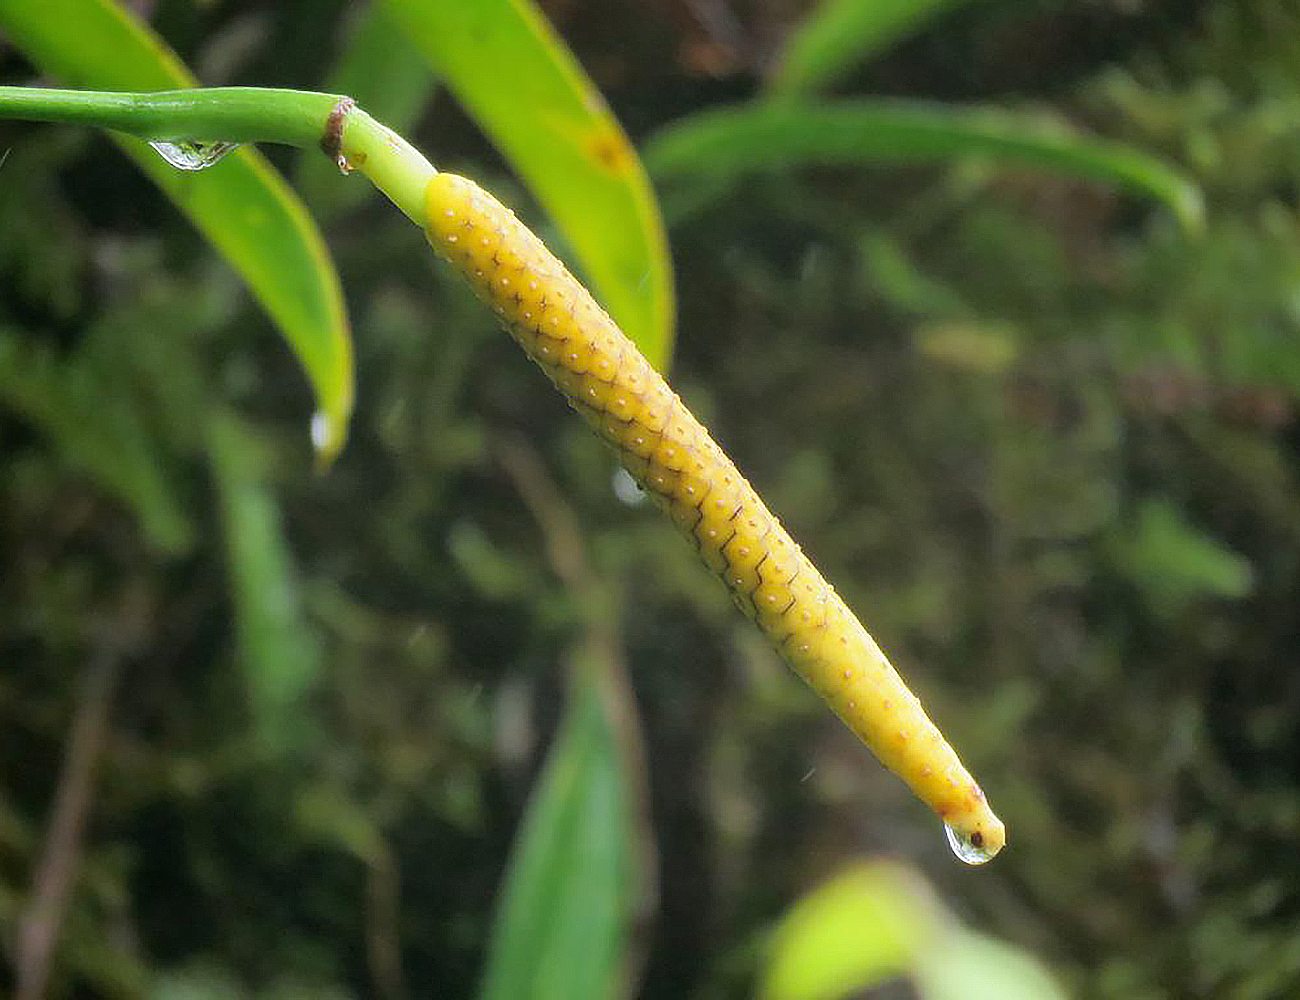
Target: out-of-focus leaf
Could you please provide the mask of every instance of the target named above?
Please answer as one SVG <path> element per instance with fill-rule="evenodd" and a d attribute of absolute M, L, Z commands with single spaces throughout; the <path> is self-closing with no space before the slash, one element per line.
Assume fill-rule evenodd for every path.
<path fill-rule="evenodd" d="M 1038 962 L 1013 947 L 973 933 L 945 913 L 926 884 L 911 870 L 899 864 L 876 862 L 851 868 L 810 893 L 791 910 L 775 933 L 761 987 L 763 1000 L 829 1000 L 854 995 L 894 978 L 907 977 L 925 1000 L 1063 1000 L 1064 994 Z"/>
<path fill-rule="evenodd" d="M 128 392 L 107 392 L 104 387 L 117 381 L 118 372 L 108 367 L 92 347 L 61 363 L 47 350 L 27 348 L 17 336 L 0 329 L 0 399 L 47 435 L 67 462 L 90 475 L 101 486 L 128 504 L 140 521 L 145 537 L 161 552 L 176 554 L 185 551 L 192 542 L 193 528 L 171 486 L 159 452 L 158 442 L 152 438 L 134 395 Z"/>
<path fill-rule="evenodd" d="M 263 476 L 264 457 L 253 435 L 234 416 L 219 414 L 210 419 L 209 450 L 224 524 L 228 569 L 234 603 L 241 655 L 256 732 L 265 747 L 279 750 L 292 745 L 304 734 L 303 701 L 319 675 L 319 647 L 302 619 L 293 562 L 282 532 L 276 504 Z"/>
<path fill-rule="evenodd" d="M 515 555 L 498 547 L 476 522 L 465 520 L 452 524 L 448 532 L 447 541 L 449 554 L 473 587 L 481 594 L 495 600 L 516 598 L 525 591 L 530 581 L 529 568 Z"/>
<path fill-rule="evenodd" d="M 187 967 L 162 973 L 155 979 L 149 991 L 149 1000 L 247 1000 L 248 993 L 228 969 L 195 963 Z"/>
<path fill-rule="evenodd" d="M 432 95 L 435 83 L 423 56 L 410 43 L 405 34 L 382 7 L 373 5 L 363 9 L 351 27 L 343 53 L 322 88 L 327 93 L 350 95 L 372 116 L 400 134 L 408 133 Z M 356 206 L 375 193 L 373 186 L 362 182 L 359 177 L 342 177 L 336 164 L 318 150 L 303 150 L 294 179 L 295 185 L 317 215 L 336 216 Z"/>
<path fill-rule="evenodd" d="M 300 828 L 305 831 L 369 864 L 375 863 L 383 858 L 387 849 L 374 817 L 335 784 L 320 782 L 301 789 L 295 800 L 295 813 Z"/>
<path fill-rule="evenodd" d="M 597 294 L 617 322 L 657 367 L 665 368 L 671 351 L 674 317 L 674 299 L 666 240 L 654 195 L 635 151 L 600 95 L 554 31 L 529 0 L 477 0 L 471 3 L 439 3 L 426 0 L 386 0 L 386 5 L 460 101 L 511 163 L 571 244 Z"/>
<path fill-rule="evenodd" d="M 1203 598 L 1240 598 L 1249 595 L 1254 583 L 1254 569 L 1247 559 L 1205 534 L 1188 521 L 1167 497 L 1148 498 L 1141 506 L 1131 535 L 1121 546 L 1120 563 L 1159 612 L 1176 613 L 1195 600 Z"/>
<path fill-rule="evenodd" d="M 352 1000 L 354 995 L 338 985 L 330 982 L 298 981 L 288 974 L 259 989 L 251 988 L 244 983 L 226 966 L 202 960 L 197 960 L 156 975 L 145 994 L 148 1000 Z"/>
<path fill-rule="evenodd" d="M 254 294 L 295 350 L 312 384 L 323 417 L 313 422 L 314 438 L 324 457 L 341 448 L 353 399 L 352 349 L 339 281 L 316 228 L 300 202 L 266 160 L 253 150 L 240 150 L 200 173 L 182 173 L 167 165 L 146 143 L 117 135 L 116 141 L 180 208 L 247 281 Z M 0 30 L 37 65 L 70 86 L 115 90 L 160 90 L 193 85 L 194 79 L 167 46 L 143 22 L 108 0 L 0 0 Z"/>
<path fill-rule="evenodd" d="M 787 42 L 775 72 L 769 82 L 769 91 L 775 95 L 804 94 L 825 86 L 907 35 L 920 29 L 930 19 L 969 0 L 823 0 L 795 30 Z"/>
<path fill-rule="evenodd" d="M 1002 942 L 962 929 L 956 929 L 944 935 L 942 944 L 919 957 L 913 978 L 924 1000 L 1065 1000 L 1066 993 L 1038 961 L 1028 954 Z"/>
<path fill-rule="evenodd" d="M 1189 231 L 1202 225 L 1203 207 L 1200 190 L 1168 164 L 1136 149 L 1077 133 L 1054 115 L 986 109 L 956 109 L 940 105 L 894 100 L 857 100 L 807 106 L 777 105 L 736 106 L 685 118 L 657 135 L 646 149 L 646 161 L 656 178 L 701 178 L 709 182 L 736 177 L 747 171 L 788 169 L 814 164 L 849 165 L 888 164 L 980 156 L 1001 163 L 1030 165 L 1061 174 L 1117 185 L 1162 201 Z"/>
<path fill-rule="evenodd" d="M 88 136 L 75 130 L 50 130 L 38 141 L 29 141 L 0 153 L 0 219 L 4 220 L 0 243 L 0 273 L 4 274 L 10 290 L 60 320 L 70 320 L 81 306 L 85 295 L 85 235 L 74 215 L 63 208 L 57 195 L 61 174 L 86 148 Z"/>
<path fill-rule="evenodd" d="M 917 946 L 934 934 L 935 913 L 922 885 L 906 870 L 891 864 L 865 864 L 844 873 L 802 899 L 784 919 L 773 940 L 772 951 L 761 994 L 767 1000 L 830 1000 L 873 986 L 904 973 Z"/>
<path fill-rule="evenodd" d="M 590 672 L 575 685 L 566 715 L 532 799 L 511 856 L 491 936 L 482 1000 L 605 1000 L 616 995 L 624 980 L 634 869 L 628 781 L 624 773 L 614 725 L 606 713 L 598 674 Z"/>
<path fill-rule="evenodd" d="M 1005 371 L 1017 357 L 1018 349 L 1015 329 L 1008 325 L 992 321 L 955 320 L 924 323 L 913 330 L 913 341 L 918 351 L 927 358 L 964 370 L 989 374 L 999 374 Z"/>
<path fill-rule="evenodd" d="M 900 244 L 883 231 L 865 234 L 859 245 L 864 274 L 873 291 L 895 308 L 921 317 L 955 317 L 969 315 L 970 309 L 954 289 L 924 272 L 906 253 Z"/>

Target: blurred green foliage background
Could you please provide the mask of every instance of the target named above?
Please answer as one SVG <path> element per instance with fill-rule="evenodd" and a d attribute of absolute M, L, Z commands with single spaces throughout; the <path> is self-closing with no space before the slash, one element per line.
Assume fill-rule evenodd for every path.
<path fill-rule="evenodd" d="M 1300 7 L 1286 0 L 917 3 L 931 14 L 861 50 L 835 78 L 781 61 L 792 32 L 814 5 L 790 0 L 557 0 L 541 4 L 649 163 L 690 116 L 818 79 L 842 95 L 884 95 L 1042 111 L 1175 164 L 1205 193 L 1202 229 L 1128 190 L 980 156 L 889 166 L 855 162 L 659 174 L 679 297 L 672 381 L 900 666 L 1008 823 L 1008 850 L 981 870 L 953 861 L 936 822 L 783 667 L 668 523 L 618 490 L 611 458 L 396 211 L 291 150 L 266 151 L 303 192 L 335 258 L 354 331 L 357 395 L 350 441 L 330 470 L 316 475 L 306 426 L 313 399 L 291 355 L 229 269 L 103 135 L 0 122 L 0 984 L 17 982 L 52 890 L 67 882 L 49 969 L 50 997 L 515 997 L 520 944 L 572 936 L 616 970 L 616 995 L 717 998 L 754 994 L 774 923 L 803 893 L 862 857 L 902 858 L 965 925 L 1037 955 L 1072 994 L 1096 998 L 1285 997 L 1300 992 L 1300 420 Z M 392 37 L 344 3 L 160 2 L 134 3 L 204 82 L 330 89 L 358 36 L 380 55 L 400 99 L 385 109 L 438 166 L 475 176 L 566 250 L 493 146 Z M 2 48 L 2 83 L 37 79 L 19 52 Z M 614 905 L 598 941 L 564 922 Z M 878 996 L 942 995 L 923 978 Z M 539 898 L 577 900 L 537 924 Z"/>

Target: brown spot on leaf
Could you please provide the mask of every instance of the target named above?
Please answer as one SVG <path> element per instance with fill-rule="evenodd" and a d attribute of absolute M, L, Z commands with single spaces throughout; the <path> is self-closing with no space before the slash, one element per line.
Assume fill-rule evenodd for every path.
<path fill-rule="evenodd" d="M 626 138 L 620 133 L 612 131 L 597 136 L 588 143 L 587 152 L 592 159 L 611 173 L 622 174 L 629 170 L 632 159 L 632 153 Z"/>

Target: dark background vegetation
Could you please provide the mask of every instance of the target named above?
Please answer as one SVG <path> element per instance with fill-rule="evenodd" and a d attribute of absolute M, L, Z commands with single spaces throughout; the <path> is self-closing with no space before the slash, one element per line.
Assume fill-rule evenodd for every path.
<path fill-rule="evenodd" d="M 1294 996 L 1300 993 L 1300 421 L 1300 9 L 1282 0 L 976 3 L 941 19 L 844 84 L 844 91 L 1053 107 L 1082 125 L 1171 158 L 1204 186 L 1209 225 L 1189 238 L 1161 208 L 1087 183 L 967 165 L 884 170 L 822 169 L 758 178 L 680 218 L 665 191 L 681 309 L 673 381 L 912 681 L 1009 825 L 1007 852 L 978 871 L 954 862 L 935 822 L 786 671 L 661 517 L 615 498 L 610 458 L 491 319 L 426 252 L 419 233 L 378 197 L 325 224 L 355 326 L 359 401 L 348 447 L 327 475 L 314 475 L 306 428 L 310 394 L 288 351 L 227 269 L 105 138 L 79 130 L 6 124 L 0 134 L 0 639 L 0 955 L 13 962 L 71 731 L 101 762 L 88 794 L 84 858 L 63 930 L 52 996 L 185 995 L 175 983 L 205 978 L 257 996 L 466 996 L 474 991 L 502 864 L 563 700 L 563 665 L 589 612 L 548 555 L 557 526 L 576 518 L 589 572 L 609 596 L 647 747 L 659 910 L 643 927 L 645 998 L 747 996 L 760 936 L 799 893 L 855 856 L 905 856 L 966 921 L 1041 956 L 1078 995 L 1109 998 Z M 558 0 L 544 6 L 636 140 L 690 112 L 755 91 L 802 0 Z M 243 414 L 266 490 L 249 500 L 284 530 L 296 585 L 273 599 L 303 609 L 294 655 L 311 681 L 309 701 L 268 728 L 251 708 L 222 527 L 239 486 L 217 489 L 195 413 L 219 407 Z M 339 46 L 344 4 L 162 1 L 151 20 L 206 82 L 320 87 Z M 527 197 L 450 99 L 439 93 L 410 137 L 441 167 L 467 172 L 527 211 Z M 5 82 L 31 79 L 20 57 L 0 49 Z"/>

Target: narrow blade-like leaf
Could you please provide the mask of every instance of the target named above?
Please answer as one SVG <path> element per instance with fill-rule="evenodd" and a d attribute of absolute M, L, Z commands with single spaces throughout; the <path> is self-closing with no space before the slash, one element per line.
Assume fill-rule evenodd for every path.
<path fill-rule="evenodd" d="M 732 180 L 746 171 L 786 169 L 815 164 L 868 165 L 905 163 L 978 156 L 1002 163 L 1034 166 L 1052 172 L 1120 186 L 1163 202 L 1189 231 L 1200 228 L 1204 209 L 1199 189 L 1167 163 L 1137 149 L 1076 132 L 1054 115 L 986 109 L 959 109 L 926 103 L 890 100 L 858 100 L 808 106 L 774 105 L 741 105 L 695 115 L 666 128 L 647 147 L 647 162 L 656 177 L 666 179 L 698 177 L 713 183 L 715 194 L 723 189 L 718 180 Z"/>
<path fill-rule="evenodd" d="M 512 853 L 493 928 L 481 1000 L 609 1000 L 625 977 L 634 865 L 628 778 L 623 772 L 615 727 L 604 709 L 599 676 L 592 670 L 576 683 L 567 712 L 533 796 Z"/>
<path fill-rule="evenodd" d="M 791 34 L 769 84 L 771 95 L 787 96 L 805 94 L 827 85 L 907 35 L 918 30 L 934 17 L 969 0 L 823 0 Z"/>
<path fill-rule="evenodd" d="M 303 620 L 297 593 L 297 578 L 274 499 L 264 473 L 265 458 L 253 434 L 234 416 L 217 412 L 209 423 L 209 452 L 223 522 L 229 579 L 239 640 L 239 658 L 244 673 L 255 734 L 262 747 L 275 751 L 285 751 L 308 735 L 302 705 L 319 674 L 319 647 Z"/>
<path fill-rule="evenodd" d="M 670 355 L 674 313 L 673 289 L 665 236 L 654 196 L 638 157 L 608 107 L 555 32 L 529 0 L 477 0 L 471 3 L 444 3 L 427 0 L 386 0 L 387 6 L 459 100 L 511 163 L 572 245 L 599 298 L 627 334 L 656 366 L 664 368 Z"/>
<path fill-rule="evenodd" d="M 115 140 L 179 207 L 243 277 L 296 352 L 312 384 L 323 417 L 313 424 L 317 444 L 326 458 L 341 447 L 353 401 L 352 349 L 339 281 L 314 223 L 278 173 L 254 150 L 240 150 L 200 173 L 181 173 L 165 163 L 146 143 L 118 135 Z M 70 86 L 114 90 L 162 90 L 193 85 L 193 77 L 145 23 L 108 0 L 0 0 L 0 28 L 38 66 Z"/>

